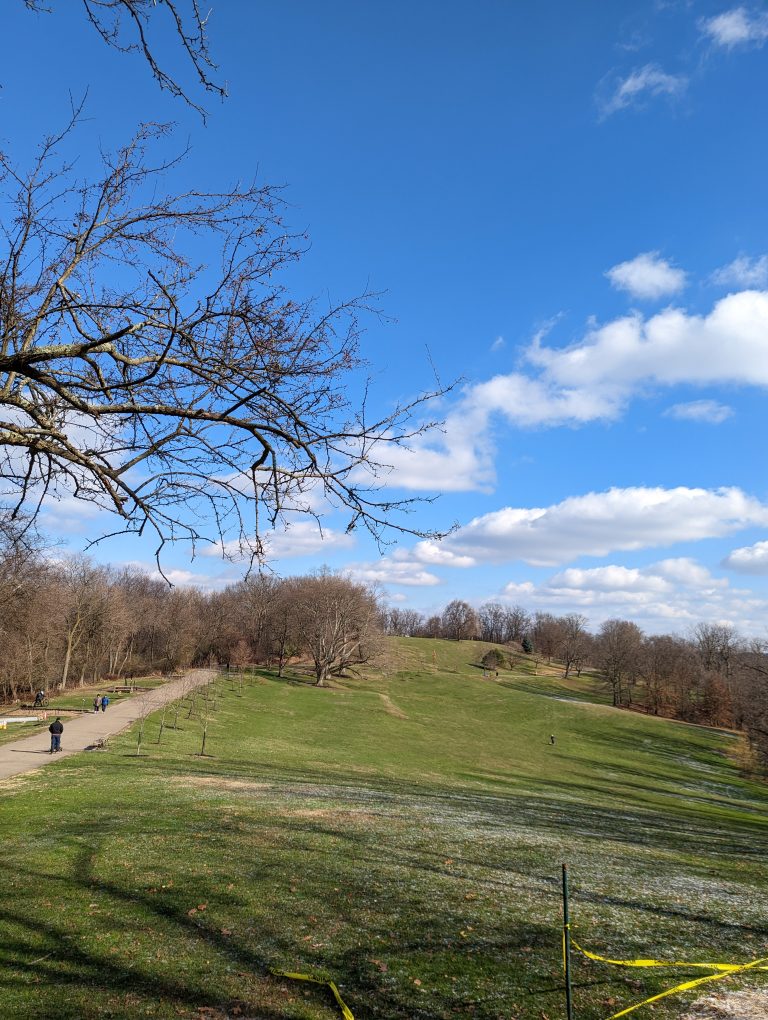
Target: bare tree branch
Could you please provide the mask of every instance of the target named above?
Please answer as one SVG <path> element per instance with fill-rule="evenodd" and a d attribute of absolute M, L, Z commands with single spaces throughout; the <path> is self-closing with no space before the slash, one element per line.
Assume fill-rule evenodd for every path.
<path fill-rule="evenodd" d="M 376 296 L 369 294 L 318 313 L 314 302 L 292 299 L 279 282 L 280 272 L 300 257 L 305 241 L 284 230 L 279 190 L 247 183 L 222 192 L 163 191 L 179 158 L 150 162 L 150 150 L 161 145 L 168 128 L 149 124 L 115 155 L 105 155 L 99 179 L 83 183 L 58 156 L 60 137 L 45 141 L 31 170 L 25 173 L 0 156 L 0 189 L 10 213 L 0 225 L 0 499 L 11 516 L 29 508 L 43 491 L 71 493 L 117 514 L 123 531 L 155 531 L 159 550 L 168 540 L 241 541 L 257 556 L 263 553 L 262 534 L 296 510 L 314 514 L 318 494 L 349 513 L 349 529 L 362 524 L 379 540 L 391 529 L 422 535 L 402 518 L 416 500 L 383 498 L 375 483 L 381 449 L 408 442 L 432 424 L 414 423 L 425 402 L 444 391 L 427 392 L 373 420 L 347 394 L 361 367 L 359 318 Z"/>
<path fill-rule="evenodd" d="M 227 94 L 226 85 L 215 80 L 217 68 L 210 56 L 207 33 L 209 14 L 203 15 L 198 0 L 81 0 L 86 19 L 108 46 L 123 53 L 139 53 L 149 66 L 153 76 L 161 88 L 182 99 L 205 119 L 205 110 L 191 98 L 189 86 L 183 85 L 159 61 L 154 40 L 161 30 L 163 17 L 194 76 L 196 86 L 223 99 Z M 21 0 L 28 9 L 37 13 L 51 13 L 56 0 Z M 73 0 L 67 0 L 68 7 Z"/>

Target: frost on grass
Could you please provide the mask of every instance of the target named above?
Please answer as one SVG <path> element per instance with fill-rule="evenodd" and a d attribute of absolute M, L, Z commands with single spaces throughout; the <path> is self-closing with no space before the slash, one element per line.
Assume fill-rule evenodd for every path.
<path fill-rule="evenodd" d="M 768 1016 L 768 989 L 758 990 L 748 990 L 720 992 L 696 1000 L 680 1020 L 765 1020 Z"/>

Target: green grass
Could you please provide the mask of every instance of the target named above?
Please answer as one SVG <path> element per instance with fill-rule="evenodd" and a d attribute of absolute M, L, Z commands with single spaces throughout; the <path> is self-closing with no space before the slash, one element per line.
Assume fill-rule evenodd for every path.
<path fill-rule="evenodd" d="M 97 694 L 102 695 L 107 694 L 112 705 L 134 696 L 132 692 L 110 692 L 109 688 L 117 682 L 105 682 L 100 685 L 89 685 L 85 687 L 80 687 L 58 694 L 51 694 L 48 711 L 68 709 L 92 711 L 94 698 Z M 164 678 L 158 676 L 138 678 L 133 682 L 137 693 L 156 688 L 166 682 Z"/>
<path fill-rule="evenodd" d="M 9 723 L 6 729 L 0 729 L 0 745 L 18 740 L 35 734 L 48 727 L 50 721 L 37 721 L 39 722 L 19 723 Z"/>
<path fill-rule="evenodd" d="M 560 862 L 571 864 L 575 934 L 587 947 L 609 955 L 745 961 L 767 951 L 765 850 L 768 790 L 739 773 L 737 737 L 520 689 L 536 679 L 522 672 L 483 679 L 478 645 L 403 639 L 391 642 L 386 667 L 365 680 L 345 680 L 330 690 L 256 674 L 241 693 L 235 680 L 223 680 L 206 742 L 212 757 L 200 758 L 200 721 L 183 713 L 158 746 L 158 715 L 147 724 L 141 758 L 132 732 L 111 741 L 109 750 L 82 755 L 6 785 L 3 792 L 4 882 L 0 947 L 4 1016 L 46 1017 L 55 998 L 59 1017 L 258 1017 L 264 1020 L 321 1020 L 339 1015 L 327 990 L 273 977 L 269 968 L 303 971 L 336 980 L 356 1018 L 553 1020 L 564 1015 L 560 958 Z M 576 961 L 574 966 L 577 1020 L 598 1020 L 683 978 Z M 681 1006 L 673 1000 L 652 1012 L 655 1018 L 678 1017 Z"/>

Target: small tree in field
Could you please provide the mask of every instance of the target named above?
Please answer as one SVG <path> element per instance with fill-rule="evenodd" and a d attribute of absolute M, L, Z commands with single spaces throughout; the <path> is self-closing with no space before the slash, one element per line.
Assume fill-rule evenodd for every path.
<path fill-rule="evenodd" d="M 481 664 L 485 669 L 496 670 L 504 666 L 506 662 L 504 654 L 498 649 L 494 648 L 487 651 L 481 659 Z"/>
<path fill-rule="evenodd" d="M 136 756 L 140 756 L 143 741 L 144 731 L 146 721 L 153 708 L 153 704 L 150 692 L 148 691 L 137 697 L 136 702 L 139 708 L 137 738 L 137 743 Z"/>
<path fill-rule="evenodd" d="M 201 734 L 202 738 L 199 756 L 206 756 L 206 746 L 208 729 L 210 720 L 215 710 L 215 701 L 210 696 L 213 687 L 213 697 L 215 700 L 215 687 L 213 683 L 209 681 L 205 686 L 199 715 L 201 724 Z"/>

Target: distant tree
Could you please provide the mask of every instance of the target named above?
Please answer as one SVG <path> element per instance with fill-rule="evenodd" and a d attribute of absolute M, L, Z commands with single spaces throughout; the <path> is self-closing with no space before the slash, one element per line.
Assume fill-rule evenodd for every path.
<path fill-rule="evenodd" d="M 736 676 L 738 680 L 736 712 L 738 722 L 746 731 L 752 745 L 764 765 L 768 765 L 768 644 L 763 640 L 752 640 L 739 651 L 735 661 Z"/>
<path fill-rule="evenodd" d="M 479 612 L 479 633 L 481 640 L 497 644 L 503 644 L 507 639 L 507 626 L 508 611 L 505 606 L 497 602 L 491 602 L 481 605 Z"/>
<path fill-rule="evenodd" d="M 611 691 L 613 706 L 619 706 L 629 701 L 631 696 L 631 686 L 639 671 L 643 634 L 639 627 L 631 621 L 612 619 L 605 622 L 600 629 L 596 645 L 596 650 L 601 671 Z"/>
<path fill-rule="evenodd" d="M 425 620 L 421 630 L 421 636 L 429 638 L 440 638 L 442 636 L 442 623 L 440 615 L 432 615 Z"/>
<path fill-rule="evenodd" d="M 521 644 L 523 652 L 527 655 L 531 655 L 534 650 L 533 644 L 530 638 L 526 635 L 524 635 L 521 640 Z"/>
<path fill-rule="evenodd" d="M 303 636 L 301 626 L 302 615 L 299 609 L 301 598 L 301 582 L 293 579 L 288 579 L 280 582 L 273 597 L 269 601 L 265 622 L 266 646 L 270 662 L 276 663 L 278 668 L 278 676 L 282 677 L 286 666 L 291 658 L 301 652 L 303 645 Z"/>
<path fill-rule="evenodd" d="M 391 636 L 414 636 L 422 631 L 424 624 L 424 616 L 417 611 L 395 607 L 391 607 L 384 612 L 384 618 L 383 627 L 386 633 Z"/>
<path fill-rule="evenodd" d="M 697 645 L 704 669 L 729 677 L 731 670 L 731 661 L 739 640 L 734 628 L 726 624 L 700 623 L 694 629 L 694 640 Z"/>
<path fill-rule="evenodd" d="M 530 615 L 526 610 L 519 606 L 514 606 L 507 610 L 505 621 L 505 628 L 504 643 L 515 642 L 522 644 L 526 635 L 530 635 L 531 623 Z"/>
<path fill-rule="evenodd" d="M 560 631 L 557 652 L 565 667 L 564 674 L 566 678 L 570 675 L 571 670 L 581 661 L 587 646 L 588 635 L 586 629 L 587 620 L 583 615 L 573 613 L 560 618 Z"/>
<path fill-rule="evenodd" d="M 332 673 L 337 673 L 353 664 L 365 661 L 370 654 L 378 627 L 379 608 L 375 593 L 365 585 L 354 582 L 346 577 L 324 571 L 314 575 L 296 580 L 295 608 L 303 646 L 307 648 L 313 661 L 317 686 L 324 686 Z"/>
<path fill-rule="evenodd" d="M 481 664 L 485 669 L 496 670 L 502 667 L 507 663 L 504 655 L 498 648 L 494 648 L 488 650 L 483 656 L 481 660 Z"/>
<path fill-rule="evenodd" d="M 563 629 L 560 620 L 552 614 L 543 612 L 537 612 L 534 617 L 531 629 L 533 644 L 537 652 L 550 662 L 557 654 L 563 638 Z"/>
<path fill-rule="evenodd" d="M 441 617 L 441 630 L 444 637 L 459 641 L 469 639 L 477 636 L 479 625 L 477 615 L 474 610 L 467 602 L 460 600 L 454 600 L 447 605 Z"/>

